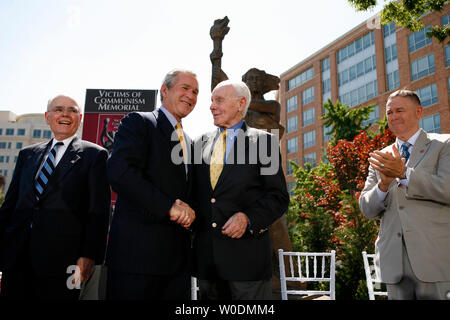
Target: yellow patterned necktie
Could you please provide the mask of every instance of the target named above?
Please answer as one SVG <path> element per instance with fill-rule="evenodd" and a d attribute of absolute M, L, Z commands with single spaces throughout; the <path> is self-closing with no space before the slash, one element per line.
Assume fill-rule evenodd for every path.
<path fill-rule="evenodd" d="M 211 157 L 210 166 L 210 176 L 212 189 L 214 189 L 216 185 L 223 168 L 226 149 L 226 129 L 224 129 L 220 135 L 217 140 Z"/>
<path fill-rule="evenodd" d="M 185 140 L 183 131 L 182 127 L 180 123 L 177 123 L 176 126 L 176 131 L 181 144 L 182 148 L 184 162 L 186 165 L 187 161 L 187 153 Z"/>

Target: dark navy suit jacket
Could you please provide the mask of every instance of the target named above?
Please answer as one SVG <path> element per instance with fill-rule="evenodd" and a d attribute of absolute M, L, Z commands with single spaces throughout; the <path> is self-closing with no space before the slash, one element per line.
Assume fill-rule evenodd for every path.
<path fill-rule="evenodd" d="M 110 189 L 106 176 L 107 151 L 102 147 L 75 137 L 69 145 L 50 178 L 39 201 L 35 197 L 34 189 L 35 177 L 45 154 L 51 146 L 51 142 L 40 143 L 26 147 L 20 151 L 11 183 L 0 211 L 0 271 L 6 271 L 16 268 L 18 257 L 29 249 L 31 265 L 38 275 L 58 275 L 65 274 L 68 266 L 75 265 L 79 257 L 87 257 L 95 260 L 96 264 L 101 264 L 104 258 L 110 206 Z"/>
<path fill-rule="evenodd" d="M 188 203 L 190 184 L 190 169 L 186 178 L 184 162 L 174 163 L 173 157 L 183 160 L 175 150 L 182 150 L 173 127 L 163 112 L 158 109 L 152 112 L 133 112 L 124 117 L 115 136 L 115 145 L 107 164 L 107 169 L 109 181 L 113 189 L 118 195 L 109 235 L 109 242 L 107 252 L 107 263 L 108 267 L 122 272 L 152 275 L 175 275 L 184 272 L 187 265 L 190 242 L 190 232 L 169 219 L 169 211 L 176 199 L 180 199 Z"/>

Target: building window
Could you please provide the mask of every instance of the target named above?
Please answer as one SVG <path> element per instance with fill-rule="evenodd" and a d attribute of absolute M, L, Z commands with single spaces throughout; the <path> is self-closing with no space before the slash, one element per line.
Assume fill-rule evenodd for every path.
<path fill-rule="evenodd" d="M 325 59 L 324 59 L 321 61 L 322 69 L 321 71 L 323 72 L 329 70 L 330 68 L 330 59 L 329 57 Z"/>
<path fill-rule="evenodd" d="M 329 141 L 332 137 L 332 126 L 325 126 L 324 124 L 323 129 L 323 141 L 325 142 Z"/>
<path fill-rule="evenodd" d="M 288 83 L 287 90 L 290 90 L 301 85 L 302 84 L 313 78 L 314 74 L 314 69 L 315 68 L 311 67 L 297 76 L 289 80 Z"/>
<path fill-rule="evenodd" d="M 445 64 L 447 68 L 450 64 L 450 47 L 448 44 L 447 47 L 446 45 L 444 49 L 445 51 L 445 60 L 446 58 Z"/>
<path fill-rule="evenodd" d="M 395 23 L 393 22 L 390 23 L 386 25 L 383 25 L 383 34 L 385 38 L 391 34 L 395 33 Z"/>
<path fill-rule="evenodd" d="M 420 119 L 420 127 L 424 129 L 426 132 L 433 133 L 441 133 L 440 119 L 440 115 L 438 114 L 433 114 L 433 115 L 426 117 Z"/>
<path fill-rule="evenodd" d="M 297 115 L 292 117 L 291 117 L 287 119 L 287 125 L 286 132 L 289 133 L 297 130 L 297 125 L 298 119 Z"/>
<path fill-rule="evenodd" d="M 294 159 L 289 159 L 288 158 L 286 167 L 287 169 L 287 175 L 289 175 L 293 174 L 293 168 L 294 168 L 291 162 L 295 162 L 294 163 L 298 164 L 298 162 L 297 158 L 292 158 Z"/>
<path fill-rule="evenodd" d="M 25 134 L 25 129 L 21 128 L 19 129 L 17 129 L 17 135 L 20 136 L 24 136 Z"/>
<path fill-rule="evenodd" d="M 4 156 L 0 156 L 0 163 L 4 163 Z"/>
<path fill-rule="evenodd" d="M 411 63 L 411 71 L 412 79 L 413 81 L 424 77 L 435 72 L 434 55 L 435 54 L 430 54 L 426 56 L 412 62 Z"/>
<path fill-rule="evenodd" d="M 43 130 L 43 138 L 50 139 L 51 137 L 51 132 L 52 134 L 51 130 Z"/>
<path fill-rule="evenodd" d="M 347 46 L 341 49 L 337 52 L 337 57 L 338 63 L 340 63 L 346 60 L 346 59 L 367 48 L 374 44 L 374 34 L 372 30 L 371 32 L 370 32 L 364 36 L 356 40 Z"/>
<path fill-rule="evenodd" d="M 422 107 L 427 107 L 434 104 L 438 103 L 437 85 L 434 83 L 432 84 L 427 86 L 423 88 L 417 89 L 417 93 L 421 101 Z"/>
<path fill-rule="evenodd" d="M 0 129 L 0 135 L 4 134 L 3 133 L 3 129 L 1 127 Z"/>
<path fill-rule="evenodd" d="M 33 138 L 41 138 L 41 130 L 37 129 L 34 129 L 33 132 Z"/>
<path fill-rule="evenodd" d="M 322 83 L 322 93 L 324 94 L 331 91 L 331 83 L 330 78 L 323 80 Z"/>
<path fill-rule="evenodd" d="M 448 84 L 447 82 L 448 86 L 448 95 L 450 98 L 450 77 L 448 77 Z"/>
<path fill-rule="evenodd" d="M 398 70 L 396 70 L 386 75 L 387 79 L 387 91 L 389 91 L 399 87 L 400 85 L 399 78 L 399 74 Z"/>
<path fill-rule="evenodd" d="M 297 137 L 293 137 L 295 138 L 289 139 L 287 141 L 287 151 L 288 155 L 290 153 L 297 152 L 298 150 L 298 141 Z"/>
<path fill-rule="evenodd" d="M 5 134 L 8 136 L 10 136 L 14 135 L 14 129 L 12 128 L 8 128 L 5 130 Z"/>
<path fill-rule="evenodd" d="M 376 56 L 374 55 L 369 57 L 362 61 L 338 73 L 338 85 L 340 86 L 345 84 L 374 70 L 376 70 Z"/>
<path fill-rule="evenodd" d="M 394 44 L 386 48 L 385 49 L 385 62 L 388 63 L 397 59 L 397 48 L 396 44 Z"/>
<path fill-rule="evenodd" d="M 303 127 L 307 126 L 314 123 L 315 119 L 315 110 L 314 108 L 310 108 L 310 109 L 304 111 L 303 114 Z"/>
<path fill-rule="evenodd" d="M 6 149 L 6 142 L 0 142 L 0 149 Z"/>
<path fill-rule="evenodd" d="M 290 97 L 292 98 L 287 99 L 286 104 L 287 113 L 291 112 L 297 109 L 297 96 Z"/>
<path fill-rule="evenodd" d="M 22 149 L 23 145 L 23 143 L 21 142 L 16 142 L 16 149 Z"/>
<path fill-rule="evenodd" d="M 305 105 L 313 101 L 314 101 L 314 87 L 310 87 L 302 92 L 303 101 L 303 105 Z"/>
<path fill-rule="evenodd" d="M 305 154 L 303 157 L 303 166 L 305 166 L 307 162 L 308 163 L 312 166 L 310 167 L 315 167 L 316 165 L 316 154 L 314 151 L 313 153 Z"/>
<path fill-rule="evenodd" d="M 369 117 L 368 119 L 362 122 L 363 127 L 364 126 L 368 125 L 372 125 L 376 122 L 375 121 L 380 119 L 379 114 L 379 106 L 377 105 L 375 106 L 374 106 L 372 111 L 370 112 Z"/>
<path fill-rule="evenodd" d="M 315 145 L 316 141 L 315 140 L 315 130 L 313 130 L 308 132 L 307 132 L 303 134 L 303 148 L 305 149 Z"/>
<path fill-rule="evenodd" d="M 442 26 L 448 25 L 450 22 L 450 14 L 446 14 L 448 15 L 444 16 L 441 18 Z"/>
<path fill-rule="evenodd" d="M 340 102 L 345 105 L 352 107 L 356 105 L 366 101 L 378 95 L 377 79 L 358 88 L 344 94 L 339 97 Z"/>
<path fill-rule="evenodd" d="M 430 26 L 427 26 L 421 30 L 409 35 L 408 37 L 409 47 L 409 52 L 411 53 L 427 45 L 431 44 L 432 40 L 433 39 L 426 37 L 426 33 L 430 31 Z"/>

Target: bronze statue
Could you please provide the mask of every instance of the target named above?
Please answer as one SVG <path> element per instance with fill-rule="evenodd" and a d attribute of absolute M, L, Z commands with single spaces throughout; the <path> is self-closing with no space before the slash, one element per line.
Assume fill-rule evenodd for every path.
<path fill-rule="evenodd" d="M 281 106 L 279 102 L 275 100 L 264 100 L 264 94 L 273 90 L 278 90 L 280 79 L 273 75 L 267 74 L 264 70 L 260 70 L 255 68 L 250 68 L 242 77 L 242 81 L 246 83 L 250 90 L 252 97 L 250 105 L 244 121 L 252 127 L 269 130 L 267 131 L 274 133 L 274 129 L 278 130 L 278 136 L 280 140 L 284 132 L 284 128 L 280 123 L 280 114 Z"/>
<path fill-rule="evenodd" d="M 221 59 L 223 55 L 222 48 L 222 42 L 226 34 L 229 32 L 230 28 L 228 26 L 229 20 L 226 15 L 225 18 L 215 20 L 213 25 L 210 30 L 210 35 L 213 41 L 213 45 L 214 45 L 212 53 L 210 55 L 210 59 L 212 63 L 212 71 L 211 92 L 215 87 L 216 85 L 222 81 L 227 80 L 228 78 L 221 68 Z"/>
<path fill-rule="evenodd" d="M 264 94 L 274 90 L 278 90 L 280 81 L 279 77 L 265 73 L 265 71 L 254 68 L 250 68 L 242 77 L 242 81 L 246 83 L 251 92 L 252 98 L 245 120 L 247 124 L 252 127 L 266 130 L 275 134 L 278 129 L 278 137 L 280 140 L 284 132 L 284 128 L 280 123 L 280 113 L 281 107 L 279 102 L 275 100 L 264 100 Z M 275 221 L 269 229 L 270 233 L 272 252 L 272 267 L 273 273 L 272 282 L 272 286 L 275 290 L 274 294 L 279 294 L 280 283 L 279 278 L 278 253 L 278 248 L 288 252 L 293 250 L 287 227 L 285 214 L 282 217 Z M 229 79 L 221 67 L 221 59 L 223 55 L 222 48 L 222 42 L 225 36 L 230 30 L 228 26 L 229 20 L 226 16 L 222 19 L 215 20 L 213 25 L 210 30 L 210 34 L 214 45 L 210 58 L 212 63 L 212 69 L 211 92 L 219 82 Z"/>

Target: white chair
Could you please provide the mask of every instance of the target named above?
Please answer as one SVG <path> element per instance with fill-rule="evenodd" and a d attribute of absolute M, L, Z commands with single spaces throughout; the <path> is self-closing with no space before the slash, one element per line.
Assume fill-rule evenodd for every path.
<path fill-rule="evenodd" d="M 333 250 L 329 253 L 318 253 L 296 252 L 285 252 L 281 249 L 278 250 L 280 272 L 281 292 L 281 297 L 283 301 L 288 299 L 288 294 L 295 295 L 329 295 L 330 299 L 335 301 L 335 251 Z M 329 290 L 287 290 L 287 281 L 302 282 L 329 282 Z M 290 276 L 286 276 L 286 269 L 285 264 L 289 266 Z M 284 257 L 288 257 L 287 261 L 286 263 Z M 310 263 L 312 262 L 312 268 L 310 268 Z"/>
<path fill-rule="evenodd" d="M 381 291 L 382 285 L 381 279 L 378 276 L 375 271 L 374 262 L 375 254 L 367 254 L 365 250 L 362 253 L 363 257 L 366 280 L 368 291 L 370 301 L 371 300 L 375 300 L 375 296 L 388 296 L 388 293 L 385 291 Z"/>
<path fill-rule="evenodd" d="M 191 277 L 191 300 L 198 300 L 198 292 L 199 288 L 197 282 L 197 278 L 192 276 Z"/>

